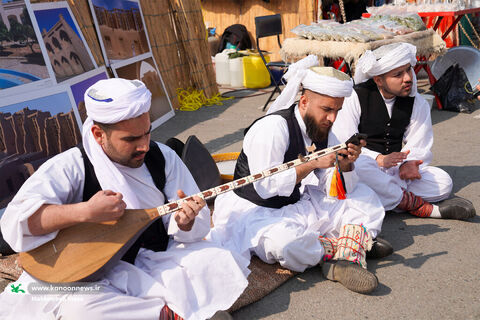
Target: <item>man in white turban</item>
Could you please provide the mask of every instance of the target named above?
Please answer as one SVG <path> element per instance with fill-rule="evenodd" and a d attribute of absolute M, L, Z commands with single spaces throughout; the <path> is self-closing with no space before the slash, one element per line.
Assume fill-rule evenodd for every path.
<path fill-rule="evenodd" d="M 323 274 L 330 280 L 338 281 L 351 290 L 362 293 L 372 292 L 377 286 L 379 280 L 366 269 L 365 255 L 373 240 L 380 231 L 384 215 L 384 210 L 374 192 L 366 186 L 359 183 L 352 164 L 358 157 L 362 147 L 348 143 L 348 149 L 339 151 L 343 156 L 336 164 L 336 156 L 332 154 L 287 170 L 226 194 L 218 196 L 215 202 L 214 227 L 210 235 L 232 251 L 240 252 L 250 259 L 251 252 L 267 263 L 279 262 L 283 267 L 300 272 L 325 260 L 331 260 L 322 266 Z M 246 131 L 243 147 L 235 168 L 235 178 L 245 177 L 297 158 L 314 142 L 318 150 L 341 143 L 333 138 L 327 141 L 328 132 L 345 97 L 351 95 L 352 81 L 347 75 L 332 68 L 313 67 L 319 64 L 316 56 L 310 56 L 292 65 L 285 76 L 288 81 L 286 88 L 271 107 L 268 114 L 254 122 Z M 329 195 L 334 184 L 331 180 L 342 170 L 347 193 L 345 201 Z M 374 244 L 377 257 L 388 255 L 392 251 L 386 242 Z M 304 91 L 298 104 L 294 102 L 301 84 Z"/>
<path fill-rule="evenodd" d="M 179 198 L 198 193 L 198 188 L 188 170 L 175 152 L 165 145 L 150 141 L 151 126 L 149 116 L 151 93 L 140 80 L 109 79 L 99 81 L 86 91 L 85 100 L 88 117 L 83 126 L 83 146 L 72 148 L 48 160 L 28 179 L 8 206 L 1 220 L 1 228 L 5 239 L 15 251 L 29 251 L 55 238 L 59 230 L 79 223 L 111 221 L 121 217 L 125 209 L 154 208 Z M 247 286 L 248 261 L 239 256 L 235 259 L 231 252 L 203 239 L 210 230 L 210 213 L 203 199 L 195 195 L 192 200 L 183 203 L 180 210 L 155 221 L 140 237 L 128 252 L 97 283 L 101 289 L 97 294 L 52 295 L 41 298 L 28 292 L 19 296 L 7 289 L 0 297 L 0 318 L 5 319 L 153 319 L 209 319 L 219 310 L 227 310 Z M 21 284 L 23 288 L 37 281 L 24 271 L 14 286 Z"/>
<path fill-rule="evenodd" d="M 432 159 L 433 132 L 429 105 L 417 91 L 415 74 L 412 68 L 416 63 L 416 47 L 407 43 L 397 43 L 383 46 L 373 51 L 366 51 L 357 63 L 354 77 L 356 84 L 354 92 L 345 101 L 332 130 L 332 134 L 343 139 L 359 131 L 368 135 L 367 144 L 356 164 L 357 172 L 361 180 L 377 192 L 386 210 L 394 209 L 407 212 L 418 217 L 424 217 L 465 220 L 475 216 L 475 210 L 469 200 L 458 198 L 448 199 L 436 205 L 429 202 L 437 202 L 448 198 L 452 189 L 452 181 L 449 175 L 441 169 L 429 165 Z"/>

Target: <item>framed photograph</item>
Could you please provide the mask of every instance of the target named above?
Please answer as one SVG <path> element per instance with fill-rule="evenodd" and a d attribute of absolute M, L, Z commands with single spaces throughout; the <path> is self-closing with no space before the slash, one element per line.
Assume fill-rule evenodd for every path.
<path fill-rule="evenodd" d="M 51 86 L 55 84 L 51 77 L 46 61 L 48 61 L 48 57 L 41 47 L 39 40 L 41 36 L 37 29 L 33 25 L 31 17 L 24 0 L 16 1 L 0 1 L 0 97 L 11 95 Z"/>
<path fill-rule="evenodd" d="M 89 0 L 89 2 L 97 31 L 105 58 L 109 65 L 128 59 L 140 56 L 151 51 L 146 32 L 145 25 L 139 1 L 135 0 Z"/>
<path fill-rule="evenodd" d="M 82 123 L 86 120 L 87 116 L 85 107 L 84 98 L 85 91 L 92 85 L 98 81 L 109 78 L 106 70 L 103 66 L 98 69 L 88 72 L 76 78 L 77 82 L 71 85 L 70 86 L 75 104 L 78 110 L 80 119 Z"/>
<path fill-rule="evenodd" d="M 0 177 L 0 208 L 5 207 L 10 201 L 24 182 L 40 165 L 53 156 L 78 144 L 81 140 L 80 124 L 77 111 L 73 103 L 73 98 L 68 86 L 56 86 L 43 90 L 39 90 L 19 96 L 10 96 L 0 100 Z"/>
<path fill-rule="evenodd" d="M 67 80 L 75 81 L 74 77 L 94 69 L 97 67 L 91 52 L 69 7 L 67 2 L 64 1 L 60 2 L 39 3 L 28 5 L 32 17 L 33 25 L 37 27 L 40 32 L 44 49 L 48 56 L 50 65 L 57 83 L 65 82 Z"/>
<path fill-rule="evenodd" d="M 132 80 L 137 79 L 143 81 L 152 94 L 152 104 L 150 110 L 150 117 L 152 124 L 152 130 L 175 115 L 169 98 L 166 92 L 164 84 L 154 59 L 151 56 L 145 59 L 131 63 L 127 61 L 113 65 L 112 64 L 112 69 L 116 77 L 128 79 Z"/>

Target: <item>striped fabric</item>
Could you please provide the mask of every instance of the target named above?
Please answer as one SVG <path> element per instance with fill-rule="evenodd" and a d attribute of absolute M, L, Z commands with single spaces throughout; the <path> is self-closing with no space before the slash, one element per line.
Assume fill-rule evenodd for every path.
<path fill-rule="evenodd" d="M 161 311 L 160 314 L 159 320 L 185 320 L 177 314 L 166 305 L 165 305 Z"/>
<path fill-rule="evenodd" d="M 337 252 L 335 253 L 334 260 L 346 260 L 360 265 L 364 268 L 366 268 L 366 251 L 370 250 L 373 243 L 370 235 L 366 229 L 363 225 L 355 225 L 347 224 L 342 227 L 339 238 L 338 239 Z"/>
<path fill-rule="evenodd" d="M 397 207 L 398 209 L 407 211 L 411 214 L 420 217 L 425 218 L 430 216 L 433 210 L 433 205 L 426 201 L 422 198 L 416 195 L 411 192 L 404 190 L 402 199 L 400 203 Z"/>

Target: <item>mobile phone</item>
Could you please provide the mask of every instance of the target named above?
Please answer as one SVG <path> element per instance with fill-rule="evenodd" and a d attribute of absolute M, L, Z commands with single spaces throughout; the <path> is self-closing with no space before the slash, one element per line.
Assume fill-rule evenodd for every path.
<path fill-rule="evenodd" d="M 356 133 L 350 137 L 345 143 L 347 145 L 350 143 L 352 143 L 356 145 L 360 145 L 360 140 L 366 140 L 368 136 L 367 134 L 360 133 Z"/>
<path fill-rule="evenodd" d="M 347 145 L 350 143 L 357 145 L 360 145 L 360 140 L 366 140 L 368 136 L 367 134 L 357 133 L 356 133 L 350 137 L 345 143 Z M 338 153 L 338 156 L 345 157 L 345 155 Z"/>

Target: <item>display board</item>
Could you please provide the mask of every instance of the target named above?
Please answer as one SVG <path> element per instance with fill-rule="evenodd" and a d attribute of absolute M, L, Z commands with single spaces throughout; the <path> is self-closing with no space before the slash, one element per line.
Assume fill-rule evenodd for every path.
<path fill-rule="evenodd" d="M 48 56 L 42 49 L 39 40 L 42 37 L 37 28 L 32 24 L 31 13 L 28 12 L 25 1 L 6 2 L 2 1 L 0 3 L 0 98 L 3 97 L 41 88 L 52 86 L 54 83 L 46 63 Z"/>
<path fill-rule="evenodd" d="M 108 61 L 108 65 L 139 56 L 143 54 L 151 52 L 149 43 L 146 34 L 145 25 L 139 1 L 113 0 L 89 0 L 91 10 L 94 20 L 98 36 L 104 55 L 105 61 Z"/>
<path fill-rule="evenodd" d="M 22 185 L 39 166 L 52 157 L 82 142 L 81 127 L 87 116 L 84 101 L 85 91 L 93 84 L 112 75 L 128 79 L 138 79 L 144 82 L 153 95 L 150 113 L 153 129 L 175 115 L 156 63 L 153 58 L 139 1 L 105 0 L 91 0 L 90 6 L 107 66 L 98 67 L 67 1 L 35 3 L 19 0 L 0 3 L 0 177 L 0 215 Z"/>
<path fill-rule="evenodd" d="M 113 0 L 89 0 L 90 7 L 106 63 L 112 70 L 116 77 L 131 79 L 138 79 L 144 82 L 152 94 L 152 103 L 150 114 L 153 129 L 174 116 L 174 113 L 171 102 L 167 94 L 163 80 L 152 55 L 150 43 L 148 39 L 144 19 L 139 1 Z"/>
<path fill-rule="evenodd" d="M 0 100 L 0 177 L 0 208 L 5 207 L 28 177 L 45 161 L 59 153 L 65 151 L 81 142 L 80 120 L 77 108 L 75 107 L 69 86 L 58 85 L 47 89 L 24 93 L 20 99 L 17 95 L 7 97 Z"/>
<path fill-rule="evenodd" d="M 41 34 L 40 44 L 43 50 L 47 53 L 49 68 L 52 73 L 52 78 L 55 78 L 57 83 L 66 83 L 71 84 L 76 82 L 76 77 L 84 73 L 96 69 L 97 65 L 72 13 L 66 1 L 44 3 L 26 4 L 32 18 L 34 28 L 38 29 Z"/>

